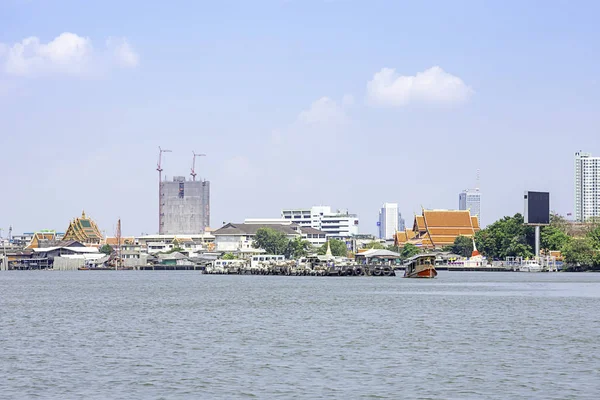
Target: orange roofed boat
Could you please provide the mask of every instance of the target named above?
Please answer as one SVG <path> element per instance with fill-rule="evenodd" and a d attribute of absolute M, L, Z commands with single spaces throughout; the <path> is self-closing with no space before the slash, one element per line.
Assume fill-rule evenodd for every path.
<path fill-rule="evenodd" d="M 437 272 L 435 268 L 435 255 L 421 254 L 413 257 L 408 260 L 405 264 L 405 271 L 404 278 L 434 278 L 437 276 Z"/>

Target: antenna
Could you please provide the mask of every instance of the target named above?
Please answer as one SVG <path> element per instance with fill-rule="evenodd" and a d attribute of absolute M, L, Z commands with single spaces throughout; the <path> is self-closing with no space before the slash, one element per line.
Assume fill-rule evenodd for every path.
<path fill-rule="evenodd" d="M 157 170 L 159 174 L 159 235 L 162 231 L 162 217 L 163 213 L 162 206 L 161 194 L 162 176 L 162 154 L 168 152 L 173 152 L 170 150 L 163 150 L 159 145 L 159 154 L 157 166 Z"/>
<path fill-rule="evenodd" d="M 196 179 L 195 165 L 196 157 L 206 156 L 206 154 L 198 154 L 193 151 L 192 150 L 193 156 L 193 160 L 191 170 L 191 175 L 193 179 L 194 182 Z"/>

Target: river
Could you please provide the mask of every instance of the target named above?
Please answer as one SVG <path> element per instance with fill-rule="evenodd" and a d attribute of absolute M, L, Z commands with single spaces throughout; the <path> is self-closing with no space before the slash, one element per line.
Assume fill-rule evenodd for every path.
<path fill-rule="evenodd" d="M 81 271 L 9 271 L 0 273 L 0 398 L 98 399 L 339 398 L 541 399 L 598 398 L 600 391 L 600 274 L 580 273 L 441 272 L 435 280 L 363 277 L 300 277 L 203 275 L 197 272 Z"/>

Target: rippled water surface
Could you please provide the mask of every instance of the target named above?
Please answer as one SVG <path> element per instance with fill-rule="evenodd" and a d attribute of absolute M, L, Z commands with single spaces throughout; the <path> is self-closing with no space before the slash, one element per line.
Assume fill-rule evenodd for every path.
<path fill-rule="evenodd" d="M 557 274 L 441 272 L 436 280 L 411 280 L 399 278 L 346 278 L 201 275 L 197 272 L 78 271 L 74 272 L 0 272 L 0 398 L 112 399 L 231 398 L 451 398 L 530 399 L 600 398 L 600 274 Z"/>

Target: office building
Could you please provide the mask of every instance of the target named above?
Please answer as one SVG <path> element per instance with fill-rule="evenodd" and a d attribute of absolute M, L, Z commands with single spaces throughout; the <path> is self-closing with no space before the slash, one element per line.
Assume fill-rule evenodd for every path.
<path fill-rule="evenodd" d="M 482 219 L 480 214 L 481 208 L 481 194 L 478 187 L 475 189 L 467 189 L 463 191 L 459 194 L 459 210 L 469 210 L 471 215 L 478 217 L 479 221 Z"/>
<path fill-rule="evenodd" d="M 301 227 L 310 227 L 326 233 L 327 237 L 349 237 L 358 234 L 359 230 L 359 220 L 357 215 L 348 213 L 348 211 L 339 211 L 333 212 L 330 206 L 315 206 L 305 209 L 288 209 L 282 210 L 282 219 L 288 220 L 297 224 Z"/>
<path fill-rule="evenodd" d="M 575 217 L 577 222 L 585 222 L 591 219 L 600 217 L 600 157 L 592 157 L 590 153 L 575 152 Z"/>
<path fill-rule="evenodd" d="M 386 240 L 393 240 L 395 234 L 399 227 L 399 222 L 400 216 L 398 210 L 398 203 L 384 203 L 382 207 L 379 212 L 379 238 Z"/>

